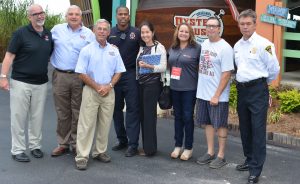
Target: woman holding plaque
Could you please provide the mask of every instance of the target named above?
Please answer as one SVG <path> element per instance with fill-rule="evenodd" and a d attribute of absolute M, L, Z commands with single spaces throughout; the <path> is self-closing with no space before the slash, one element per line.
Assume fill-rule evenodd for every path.
<path fill-rule="evenodd" d="M 174 117 L 175 137 L 174 135 L 175 143 L 175 148 L 170 157 L 175 159 L 180 156 L 180 160 L 189 160 L 192 155 L 193 144 L 194 122 L 193 118 L 194 108 L 196 100 L 196 95 L 198 75 L 199 59 L 200 54 L 201 50 L 201 46 L 196 43 L 193 30 L 191 26 L 187 24 L 183 23 L 178 26 L 175 31 L 172 45 L 169 51 L 169 57 L 168 62 L 170 67 L 171 75 L 170 85 L 173 102 Z"/>
<path fill-rule="evenodd" d="M 146 156 L 151 156 L 155 154 L 157 150 L 157 137 L 156 133 L 157 115 L 157 102 L 161 92 L 162 88 L 162 82 L 163 76 L 166 70 L 167 59 L 165 47 L 160 43 L 156 39 L 153 25 L 149 22 L 145 21 L 140 25 L 141 36 L 141 40 L 140 49 L 137 58 L 137 78 L 139 85 L 140 116 L 142 135 L 143 148 Z"/>

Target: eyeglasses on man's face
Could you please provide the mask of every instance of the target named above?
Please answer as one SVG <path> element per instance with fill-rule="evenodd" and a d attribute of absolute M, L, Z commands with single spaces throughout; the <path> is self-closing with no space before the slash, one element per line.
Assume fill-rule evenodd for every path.
<path fill-rule="evenodd" d="M 45 16 L 45 12 L 43 11 L 41 12 L 31 14 L 31 16 L 36 17 L 41 16 Z"/>
<path fill-rule="evenodd" d="M 206 25 L 206 28 L 209 29 L 214 29 L 220 27 L 219 25 Z"/>

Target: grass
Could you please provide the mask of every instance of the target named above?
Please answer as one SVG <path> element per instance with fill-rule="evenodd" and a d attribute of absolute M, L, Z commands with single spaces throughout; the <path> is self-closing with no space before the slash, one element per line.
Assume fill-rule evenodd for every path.
<path fill-rule="evenodd" d="M 27 7 L 31 4 L 30 0 L 17 1 L 19 0 L 0 0 L 0 36 L 0 62 L 2 62 L 10 40 L 13 32 L 19 28 L 20 27 L 29 24 L 29 21 L 27 17 Z M 47 9 L 45 10 L 47 15 L 45 25 L 46 28 L 50 30 L 54 25 L 59 23 L 63 21 L 62 20 L 60 13 L 59 15 L 51 15 L 49 14 Z"/>

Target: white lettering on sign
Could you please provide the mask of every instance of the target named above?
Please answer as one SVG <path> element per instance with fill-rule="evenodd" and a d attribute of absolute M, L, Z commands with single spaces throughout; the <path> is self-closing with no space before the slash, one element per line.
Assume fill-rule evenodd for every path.
<path fill-rule="evenodd" d="M 195 35 L 196 41 L 197 42 L 200 44 L 206 39 L 207 39 L 206 30 L 206 26 L 207 20 L 209 17 L 216 16 L 219 20 L 221 24 L 220 36 L 222 36 L 222 35 L 224 28 L 222 19 L 213 11 L 209 9 L 198 9 L 193 12 L 188 16 L 177 16 L 179 15 L 174 16 L 174 24 L 176 27 L 180 24 L 182 23 L 186 23 L 192 26 Z"/>

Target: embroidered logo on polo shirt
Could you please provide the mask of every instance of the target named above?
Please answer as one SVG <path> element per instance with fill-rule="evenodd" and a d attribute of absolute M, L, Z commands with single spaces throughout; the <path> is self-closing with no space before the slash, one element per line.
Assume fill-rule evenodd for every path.
<path fill-rule="evenodd" d="M 134 32 L 131 32 L 130 35 L 130 39 L 135 39 L 136 36 Z"/>
<path fill-rule="evenodd" d="M 271 45 L 270 45 L 266 47 L 265 50 L 272 55 L 273 55 L 272 52 Z"/>
<path fill-rule="evenodd" d="M 44 38 L 45 41 L 49 41 L 49 39 L 48 35 L 45 35 Z"/>
<path fill-rule="evenodd" d="M 86 38 L 86 36 L 82 35 L 80 35 L 80 39 L 81 38 L 85 40 Z"/>
<path fill-rule="evenodd" d="M 109 54 L 111 56 L 115 56 L 115 52 L 114 51 L 110 51 Z"/>

